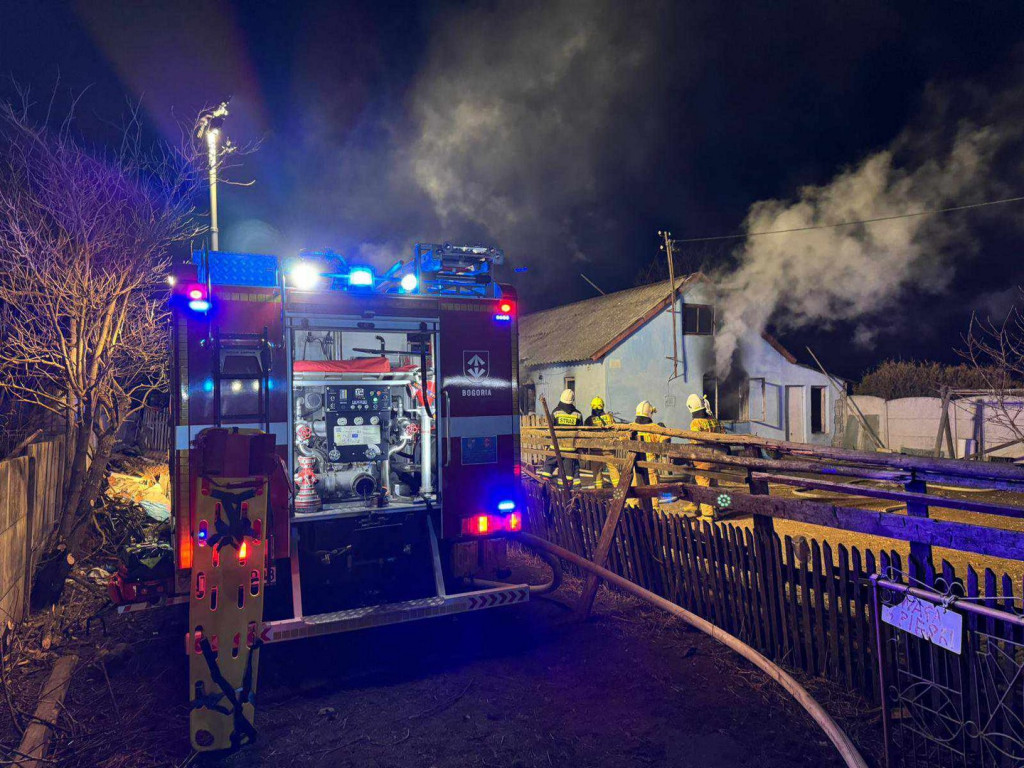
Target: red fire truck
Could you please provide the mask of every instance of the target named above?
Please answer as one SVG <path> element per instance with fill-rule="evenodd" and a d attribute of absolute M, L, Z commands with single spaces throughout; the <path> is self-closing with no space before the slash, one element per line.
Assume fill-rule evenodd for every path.
<path fill-rule="evenodd" d="M 530 594 L 527 585 L 493 584 L 507 577 L 504 534 L 520 530 L 516 296 L 510 287 L 494 281 L 493 269 L 504 257 L 496 248 L 420 244 L 407 264 L 400 262 L 382 275 L 328 251 L 293 259 L 203 251 L 173 276 L 171 349 L 172 493 L 176 567 L 175 593 L 192 601 L 187 645 L 193 661 L 193 744 L 202 750 L 224 746 L 223 738 L 199 715 L 245 703 L 255 686 L 253 650 L 220 695 L 215 691 L 221 666 L 260 644 L 524 602 Z M 216 572 L 232 570 L 238 581 L 224 582 Z"/>

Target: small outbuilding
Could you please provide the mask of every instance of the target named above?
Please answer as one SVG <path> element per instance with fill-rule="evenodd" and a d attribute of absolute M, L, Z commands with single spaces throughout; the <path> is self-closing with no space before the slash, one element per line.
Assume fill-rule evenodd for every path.
<path fill-rule="evenodd" d="M 669 300 L 670 289 L 667 281 L 622 291 L 523 316 L 520 322 L 520 361 L 521 407 L 522 413 L 544 413 L 538 400 L 543 395 L 552 408 L 565 388 L 575 390 L 578 407 L 587 416 L 591 399 L 599 395 L 619 421 L 631 421 L 638 403 L 648 399 L 657 409 L 656 420 L 675 428 L 688 428 L 690 417 L 685 405 L 688 394 L 706 394 L 728 431 L 807 443 L 828 444 L 834 431 L 836 406 L 842 394 L 821 371 L 799 363 L 779 342 L 766 333 L 741 338 L 729 374 L 720 380 L 715 370 L 715 340 L 716 320 L 713 285 L 700 273 L 677 279 L 673 295 L 675 312 Z"/>

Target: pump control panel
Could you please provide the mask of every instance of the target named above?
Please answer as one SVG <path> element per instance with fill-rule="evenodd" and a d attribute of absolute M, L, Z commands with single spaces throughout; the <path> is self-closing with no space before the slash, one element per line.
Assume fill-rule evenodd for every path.
<path fill-rule="evenodd" d="M 392 400 L 390 388 L 383 386 L 346 385 L 348 386 L 326 386 L 325 399 L 326 430 L 328 445 L 328 459 L 333 462 L 373 462 L 381 460 L 387 456 Z"/>

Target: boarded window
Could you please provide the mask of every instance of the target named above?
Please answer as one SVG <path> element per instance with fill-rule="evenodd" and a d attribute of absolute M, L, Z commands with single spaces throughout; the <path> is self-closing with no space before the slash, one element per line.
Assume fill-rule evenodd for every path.
<path fill-rule="evenodd" d="M 714 331 L 714 307 L 706 305 L 684 304 L 682 313 L 683 333 L 687 335 L 712 335 Z"/>
<path fill-rule="evenodd" d="M 826 416 L 827 412 L 826 403 L 826 387 L 822 386 L 811 386 L 811 430 L 812 434 L 821 434 L 827 432 Z"/>

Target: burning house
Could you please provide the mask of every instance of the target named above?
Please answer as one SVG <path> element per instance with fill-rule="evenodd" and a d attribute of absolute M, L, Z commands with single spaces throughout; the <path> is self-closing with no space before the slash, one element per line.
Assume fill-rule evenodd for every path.
<path fill-rule="evenodd" d="M 671 427 L 687 427 L 690 419 L 685 403 L 688 394 L 705 393 L 729 431 L 809 443 L 828 444 L 834 431 L 837 393 L 823 373 L 802 364 L 776 340 L 766 333 L 740 337 L 727 375 L 718 375 L 715 360 L 715 291 L 704 275 L 694 274 L 676 280 L 673 311 L 666 282 L 630 289 L 523 316 L 520 329 L 521 412 L 543 413 L 538 399 L 544 395 L 552 406 L 566 387 L 575 391 L 579 408 L 586 414 L 589 401 L 599 395 L 619 421 L 631 421 L 638 401 L 649 400 L 658 408 L 656 419 Z"/>

